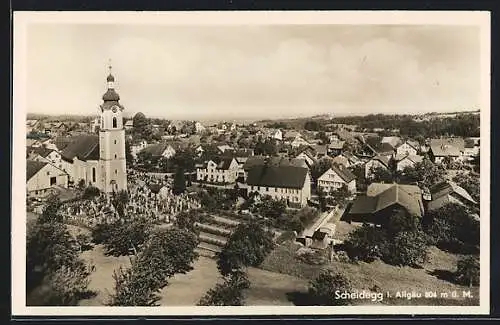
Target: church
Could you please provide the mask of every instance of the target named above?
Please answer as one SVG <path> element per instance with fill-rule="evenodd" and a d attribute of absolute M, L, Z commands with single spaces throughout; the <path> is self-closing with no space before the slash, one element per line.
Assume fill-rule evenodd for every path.
<path fill-rule="evenodd" d="M 126 157 L 125 152 L 125 132 L 122 113 L 125 108 L 119 103 L 120 97 L 115 90 L 115 79 L 111 72 L 111 66 L 109 66 L 110 71 L 107 77 L 107 90 L 102 97 L 103 102 L 99 107 L 100 120 L 99 131 L 99 135 L 83 135 L 78 137 L 62 150 L 61 154 L 62 162 L 62 168 L 67 172 L 70 177 L 70 181 L 77 185 L 82 179 L 85 184 L 94 186 L 106 193 L 117 192 L 121 190 L 127 190 Z"/>

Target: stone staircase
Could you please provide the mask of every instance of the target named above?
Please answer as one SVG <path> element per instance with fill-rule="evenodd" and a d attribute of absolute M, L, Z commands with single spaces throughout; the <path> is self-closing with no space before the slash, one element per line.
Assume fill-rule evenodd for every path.
<path fill-rule="evenodd" d="M 196 249 L 196 252 L 201 256 L 212 258 L 219 252 L 226 243 L 233 231 L 240 222 L 224 217 L 216 216 L 211 216 L 208 220 L 202 223 L 196 223 L 195 226 L 199 231 L 199 235 L 200 243 Z"/>

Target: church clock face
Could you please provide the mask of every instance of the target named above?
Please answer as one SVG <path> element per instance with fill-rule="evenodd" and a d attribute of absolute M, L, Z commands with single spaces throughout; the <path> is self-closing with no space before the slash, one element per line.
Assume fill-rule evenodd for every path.
<path fill-rule="evenodd" d="M 117 106 L 113 106 L 112 108 L 112 112 L 115 113 L 117 112 Z"/>

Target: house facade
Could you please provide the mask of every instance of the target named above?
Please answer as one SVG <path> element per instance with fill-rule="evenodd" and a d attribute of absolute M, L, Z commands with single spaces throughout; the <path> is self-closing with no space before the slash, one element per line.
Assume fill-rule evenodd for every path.
<path fill-rule="evenodd" d="M 228 184 L 235 183 L 238 177 L 239 165 L 235 158 L 223 158 L 220 162 L 216 162 L 212 160 L 206 162 L 201 166 L 197 167 L 196 172 L 196 178 L 198 182 L 202 182 L 224 184 Z"/>
<path fill-rule="evenodd" d="M 317 185 L 318 189 L 321 189 L 324 193 L 328 193 L 332 191 L 340 189 L 344 184 L 351 193 L 355 193 L 356 189 L 356 178 L 345 166 L 341 165 L 332 165 L 332 167 L 319 177 L 317 181 Z"/>
<path fill-rule="evenodd" d="M 407 141 L 406 141 L 400 145 L 396 148 L 396 155 L 405 155 L 416 156 L 418 152 L 418 146 Z"/>
<path fill-rule="evenodd" d="M 276 200 L 285 200 L 288 206 L 293 207 L 302 207 L 306 206 L 311 197 L 311 179 L 307 168 L 294 166 L 272 165 L 258 165 L 253 167 L 248 171 L 247 186 L 247 190 L 248 194 L 255 193 L 261 196 L 269 195 Z"/>
<path fill-rule="evenodd" d="M 376 156 L 372 158 L 365 164 L 365 177 L 368 179 L 372 177 L 373 173 L 372 171 L 377 168 L 382 168 L 386 170 L 390 170 L 389 165 L 390 159 L 386 156 Z"/>
<path fill-rule="evenodd" d="M 49 163 L 45 162 L 27 160 L 27 176 L 26 181 L 27 197 L 38 197 L 47 195 L 50 193 L 53 186 L 68 187 L 68 174 L 61 169 Z"/>

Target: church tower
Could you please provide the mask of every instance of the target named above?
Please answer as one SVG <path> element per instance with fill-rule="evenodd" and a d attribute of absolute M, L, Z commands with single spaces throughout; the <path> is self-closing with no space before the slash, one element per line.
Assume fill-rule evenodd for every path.
<path fill-rule="evenodd" d="M 99 157 L 99 187 L 103 192 L 108 193 L 117 192 L 121 190 L 127 190 L 126 157 L 125 152 L 125 133 L 122 112 L 124 108 L 119 102 L 120 97 L 115 90 L 114 83 L 115 79 L 111 71 L 111 66 L 109 66 L 109 74 L 107 77 L 107 92 L 102 96 L 103 102 L 100 106 Z"/>

